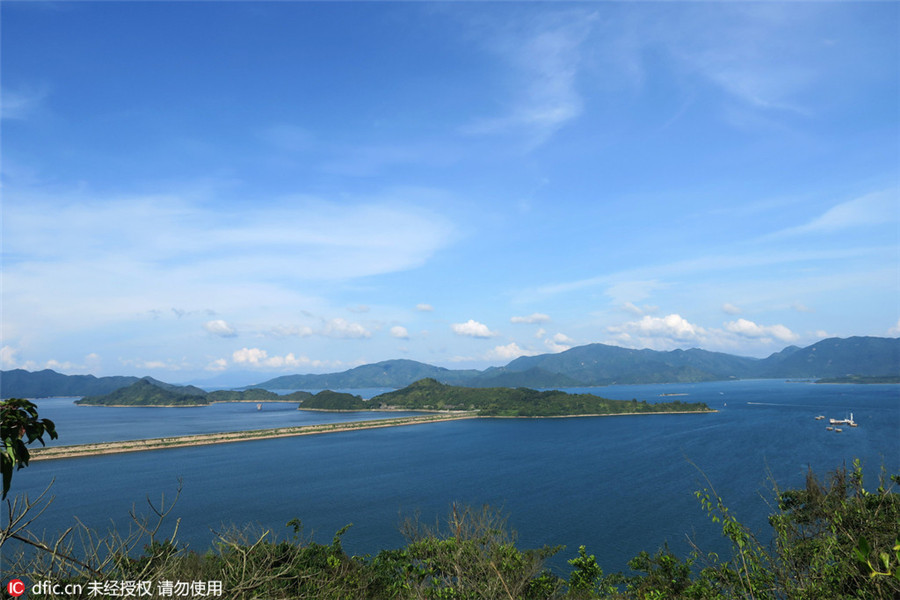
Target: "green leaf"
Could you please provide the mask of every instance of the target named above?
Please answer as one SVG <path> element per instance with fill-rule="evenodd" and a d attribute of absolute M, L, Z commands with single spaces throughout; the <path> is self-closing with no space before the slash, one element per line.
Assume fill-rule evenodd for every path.
<path fill-rule="evenodd" d="M 4 461 L 2 465 L 2 496 L 0 499 L 5 499 L 11 485 L 12 473 L 12 465 L 8 464 Z"/>

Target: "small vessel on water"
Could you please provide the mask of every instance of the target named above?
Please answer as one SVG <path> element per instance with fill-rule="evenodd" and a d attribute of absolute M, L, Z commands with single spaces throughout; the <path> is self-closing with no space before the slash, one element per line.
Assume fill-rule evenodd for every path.
<path fill-rule="evenodd" d="M 824 420 L 825 418 L 825 416 L 824 415 L 820 415 L 815 417 L 815 420 Z"/>
<path fill-rule="evenodd" d="M 834 428 L 834 431 L 837 433 L 839 433 L 843 431 L 841 428 Z"/>
<path fill-rule="evenodd" d="M 853 418 L 853 414 L 851 411 L 849 418 L 845 419 L 837 419 L 831 418 L 829 421 L 831 425 L 848 425 L 851 427 L 857 427 L 858 425 Z"/>
<path fill-rule="evenodd" d="M 262 406 L 262 403 L 258 403 L 257 406 L 257 410 L 261 410 Z"/>
<path fill-rule="evenodd" d="M 826 430 L 831 431 L 835 430 L 834 429 L 834 427 L 830 426 L 826 427 Z"/>

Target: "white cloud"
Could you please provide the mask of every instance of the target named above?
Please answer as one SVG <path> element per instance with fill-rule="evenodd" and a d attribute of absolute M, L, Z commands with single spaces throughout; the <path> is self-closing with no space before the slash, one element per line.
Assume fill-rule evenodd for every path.
<path fill-rule="evenodd" d="M 722 307 L 723 312 L 728 314 L 735 315 L 739 314 L 743 311 L 739 307 L 730 303 L 725 303 Z"/>
<path fill-rule="evenodd" d="M 372 334 L 365 327 L 360 324 L 347 321 L 342 318 L 334 318 L 327 322 L 321 333 L 327 337 L 349 339 L 370 338 Z"/>
<path fill-rule="evenodd" d="M 283 356 L 269 356 L 266 350 L 256 348 L 246 348 L 236 351 L 232 354 L 232 359 L 235 364 L 240 364 L 245 366 L 274 368 L 295 367 L 318 367 L 336 363 L 327 363 L 323 361 L 319 361 L 311 360 L 304 356 L 297 357 L 293 353 L 289 353 Z M 224 359 L 215 360 L 211 364 L 217 367 L 221 365 Z"/>
<path fill-rule="evenodd" d="M 511 342 L 511 343 L 494 347 L 485 357 L 486 360 L 500 359 L 502 360 L 509 361 L 522 356 L 533 356 L 539 353 L 534 351 L 526 350 L 518 346 L 515 342 Z"/>
<path fill-rule="evenodd" d="M 401 326 L 395 326 L 390 329 L 390 335 L 395 338 L 402 339 L 409 339 L 409 335 L 408 331 L 405 327 Z"/>
<path fill-rule="evenodd" d="M 17 368 L 19 350 L 5 344 L 0 350 L 0 365 L 2 365 L 8 369 Z"/>
<path fill-rule="evenodd" d="M 657 317 L 645 316 L 638 321 L 627 322 L 618 326 L 609 326 L 609 331 L 614 334 L 621 343 L 630 346 L 637 344 L 642 344 L 652 348 L 667 347 L 688 342 L 700 342 L 707 336 L 707 331 L 703 328 L 689 322 L 678 314 L 671 314 L 664 317 Z"/>
<path fill-rule="evenodd" d="M 226 370 L 228 366 L 228 361 L 225 359 L 217 359 L 210 362 L 205 370 L 218 372 Z"/>
<path fill-rule="evenodd" d="M 233 352 L 232 358 L 235 363 L 241 364 L 258 365 L 265 361 L 269 354 L 264 350 L 257 348 L 247 348 L 245 347 L 240 350 Z"/>
<path fill-rule="evenodd" d="M 432 312 L 434 309 L 432 305 L 424 303 L 420 303 L 416 305 L 416 310 L 420 311 L 421 312 Z"/>
<path fill-rule="evenodd" d="M 496 332 L 492 332 L 487 326 L 471 319 L 465 323 L 452 324 L 452 330 L 458 335 L 479 338 L 488 338 L 496 336 Z"/>
<path fill-rule="evenodd" d="M 735 333 L 744 337 L 752 338 L 769 339 L 774 338 L 784 342 L 789 342 L 797 340 L 800 337 L 783 325 L 779 324 L 770 326 L 762 326 L 748 320 L 742 318 L 735 321 L 725 323 L 725 329 L 730 332 Z"/>
<path fill-rule="evenodd" d="M 528 324 L 541 323 L 549 321 L 551 319 L 548 315 L 540 313 L 533 313 L 528 316 L 513 316 L 510 320 L 511 323 L 515 323 L 519 324 L 521 323 Z"/>
<path fill-rule="evenodd" d="M 204 329 L 210 334 L 222 337 L 236 337 L 237 335 L 235 329 L 224 320 L 212 320 L 207 322 L 203 325 Z"/>
<path fill-rule="evenodd" d="M 163 369 L 172 368 L 172 366 L 164 361 L 158 360 L 148 360 L 148 361 L 139 362 L 139 366 L 146 369 Z"/>
<path fill-rule="evenodd" d="M 558 333 L 553 336 L 544 340 L 545 345 L 550 351 L 555 353 L 562 352 L 571 348 L 575 345 L 575 341 L 564 334 Z"/>
<path fill-rule="evenodd" d="M 896 325 L 888 329 L 888 334 L 892 336 L 900 336 L 900 320 L 899 318 L 896 324 Z"/>
<path fill-rule="evenodd" d="M 536 331 L 535 335 L 538 339 L 542 338 L 546 335 L 546 331 L 544 328 L 540 328 Z"/>

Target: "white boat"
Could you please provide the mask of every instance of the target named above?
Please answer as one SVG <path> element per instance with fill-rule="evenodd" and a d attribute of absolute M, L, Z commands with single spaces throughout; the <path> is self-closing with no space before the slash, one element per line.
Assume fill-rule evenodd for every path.
<path fill-rule="evenodd" d="M 825 418 L 825 416 L 824 415 L 820 415 L 815 417 L 815 420 L 824 420 Z"/>
<path fill-rule="evenodd" d="M 850 414 L 849 418 L 845 419 L 836 419 L 832 418 L 829 420 L 830 424 L 835 425 L 848 425 L 851 427 L 857 427 L 858 425 L 853 418 L 853 413 Z"/>
<path fill-rule="evenodd" d="M 262 406 L 261 402 L 260 404 L 259 402 L 257 405 L 257 410 L 261 410 Z"/>

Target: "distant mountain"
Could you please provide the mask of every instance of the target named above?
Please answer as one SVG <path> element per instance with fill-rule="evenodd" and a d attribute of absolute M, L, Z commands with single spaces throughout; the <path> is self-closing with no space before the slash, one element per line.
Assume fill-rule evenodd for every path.
<path fill-rule="evenodd" d="M 795 350 L 789 353 L 783 351 L 766 358 L 756 376 L 759 377 L 800 377 L 823 378 L 858 376 L 900 376 L 900 338 L 860 337 L 828 338 L 805 348 Z"/>
<path fill-rule="evenodd" d="M 364 365 L 339 373 L 315 375 L 293 375 L 277 377 L 254 385 L 267 389 L 353 389 L 379 387 L 401 388 L 424 378 L 433 378 L 446 383 L 460 383 L 479 376 L 482 371 L 474 370 L 452 370 L 405 359 L 398 359 Z"/>
<path fill-rule="evenodd" d="M 486 370 L 474 378 L 464 381 L 469 387 L 516 387 L 549 388 L 578 387 L 583 386 L 583 383 L 564 374 L 554 373 L 536 367 L 521 371 L 509 371 L 504 367 Z"/>
<path fill-rule="evenodd" d="M 59 396 L 77 396 L 106 394 L 118 389 L 135 383 L 140 378 L 129 376 L 115 376 L 98 378 L 92 375 L 64 375 L 48 369 L 36 372 L 31 372 L 20 369 L 5 371 L 0 371 L 0 397 L 5 398 L 19 397 L 36 398 Z"/>
<path fill-rule="evenodd" d="M 642 383 L 670 383 L 762 378 L 900 377 L 900 338 L 851 337 L 826 339 L 805 348 L 790 346 L 763 359 L 744 357 L 698 349 L 665 351 L 637 350 L 601 344 L 580 346 L 559 353 L 517 358 L 505 366 L 479 370 L 452 370 L 410 360 L 391 360 L 360 366 L 340 373 L 280 376 L 249 387 L 273 390 L 296 389 L 354 389 L 380 387 L 400 389 L 422 379 L 430 378 L 445 384 L 473 387 L 509 387 L 552 388 Z M 91 375 L 67 376 L 48 370 L 32 373 L 22 370 L 0 371 L 0 391 L 3 397 L 94 396 L 103 395 L 136 382 L 136 377 L 95 377 Z M 193 386 L 172 386 L 146 377 L 159 387 L 180 394 L 199 396 L 206 392 Z"/>
<path fill-rule="evenodd" d="M 662 352 L 645 349 L 637 350 L 601 344 L 592 344 L 573 348 L 560 353 L 516 358 L 503 369 L 507 372 L 524 372 L 536 368 L 547 372 L 566 376 L 585 385 L 607 385 L 611 384 L 689 382 L 720 380 L 745 377 L 754 370 L 759 360 L 697 349 Z"/>

